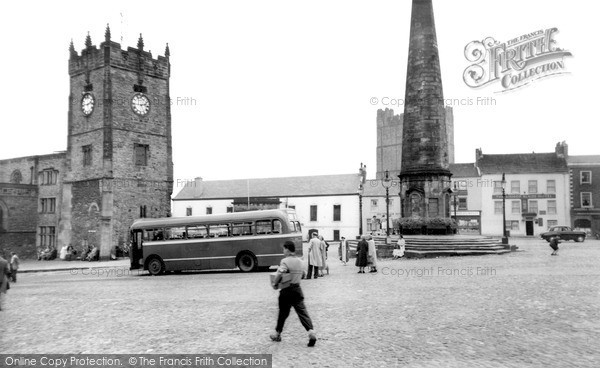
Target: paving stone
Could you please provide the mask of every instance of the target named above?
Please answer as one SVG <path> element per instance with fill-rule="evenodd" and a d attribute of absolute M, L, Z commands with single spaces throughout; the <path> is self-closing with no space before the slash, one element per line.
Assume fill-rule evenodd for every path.
<path fill-rule="evenodd" d="M 597 343 L 600 339 L 600 268 L 596 265 L 600 255 L 600 240 L 587 240 L 583 243 L 562 243 L 559 256 L 551 258 L 548 243 L 537 239 L 513 239 L 521 251 L 505 255 L 422 259 L 380 260 L 378 274 L 357 274 L 354 265 L 343 266 L 336 261 L 337 248 L 330 247 L 330 276 L 302 282 L 307 307 L 320 339 L 314 348 L 306 348 L 307 337 L 294 311 L 290 314 L 280 343 L 271 342 L 268 336 L 273 330 L 277 314 L 277 292 L 268 287 L 269 273 L 210 272 L 174 274 L 157 277 L 125 273 L 105 275 L 66 271 L 22 274 L 10 290 L 0 316 L 3 326 L 0 336 L 0 351 L 10 353 L 273 353 L 274 367 L 600 367 Z M 477 273 L 478 268 L 488 270 L 485 274 Z"/>

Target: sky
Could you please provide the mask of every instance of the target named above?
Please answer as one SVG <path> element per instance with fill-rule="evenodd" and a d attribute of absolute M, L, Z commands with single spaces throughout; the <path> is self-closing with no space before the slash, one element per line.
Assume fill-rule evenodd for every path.
<path fill-rule="evenodd" d="M 3 50 L 0 65 L 3 75 L 0 97 L 2 132 L 0 159 L 51 153 L 67 149 L 68 48 L 71 38 L 80 53 L 88 31 L 95 46 L 103 42 L 106 23 L 110 24 L 112 39 L 125 48 L 136 45 L 139 34 L 143 34 L 145 49 L 162 56 L 167 42 L 170 46 L 174 180 L 188 181 L 196 177 L 213 180 L 355 173 L 362 162 L 367 165 L 368 177 L 376 176 L 376 109 L 392 108 L 397 113 L 403 112 L 404 105 L 393 106 L 392 102 L 404 98 L 411 1 L 240 1 L 105 1 L 92 8 L 81 2 L 1 2 L 0 7 L 0 32 Z M 445 98 L 454 108 L 455 162 L 474 162 L 476 147 L 487 153 L 552 152 L 557 142 L 567 141 L 570 155 L 599 155 L 597 102 L 599 79 L 596 63 L 600 56 L 595 28 L 597 4 L 581 0 L 565 1 L 531 0 L 525 1 L 433 0 Z M 464 84 L 463 72 L 471 63 L 465 57 L 465 46 L 472 41 L 492 37 L 501 42 L 556 26 L 555 45 L 573 54 L 564 59 L 564 74 L 539 80 L 504 94 L 499 83 L 475 89 Z"/>

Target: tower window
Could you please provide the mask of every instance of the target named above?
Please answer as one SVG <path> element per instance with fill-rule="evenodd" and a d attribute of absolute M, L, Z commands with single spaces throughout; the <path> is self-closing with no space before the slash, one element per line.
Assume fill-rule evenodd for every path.
<path fill-rule="evenodd" d="M 84 92 L 89 92 L 93 91 L 93 84 L 88 84 L 84 86 Z"/>
<path fill-rule="evenodd" d="M 41 184 L 44 185 L 52 185 L 57 183 L 57 181 L 58 171 L 56 171 L 52 169 L 44 169 L 40 174 L 41 178 Z"/>
<path fill-rule="evenodd" d="M 138 84 L 134 85 L 134 92 L 141 93 L 147 94 L 147 87 L 140 85 L 136 85 Z"/>
<path fill-rule="evenodd" d="M 91 145 L 87 145 L 82 147 L 83 157 L 83 166 L 91 166 L 92 162 L 92 147 Z"/>
<path fill-rule="evenodd" d="M 22 180 L 22 175 L 20 171 L 21 170 L 16 169 L 12 172 L 10 182 L 16 184 L 20 184 Z"/>
<path fill-rule="evenodd" d="M 147 166 L 148 160 L 149 145 L 136 144 L 134 145 L 135 157 L 135 165 L 138 166 Z"/>
<path fill-rule="evenodd" d="M 56 198 L 44 198 L 40 199 L 40 212 L 43 213 L 53 213 L 55 212 L 56 204 Z"/>
<path fill-rule="evenodd" d="M 54 247 L 55 245 L 55 227 L 51 226 L 40 226 L 39 229 L 40 242 L 40 246 Z"/>
<path fill-rule="evenodd" d="M 140 218 L 146 218 L 147 216 L 147 206 L 145 205 L 141 206 L 140 207 Z"/>

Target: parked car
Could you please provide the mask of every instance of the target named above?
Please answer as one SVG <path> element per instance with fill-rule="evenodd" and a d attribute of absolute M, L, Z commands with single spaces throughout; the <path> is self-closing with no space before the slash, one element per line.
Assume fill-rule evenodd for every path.
<path fill-rule="evenodd" d="M 546 231 L 540 235 L 543 239 L 549 242 L 553 238 L 559 235 L 561 240 L 573 240 L 576 242 L 583 242 L 586 237 L 586 233 L 583 231 L 578 231 L 572 230 L 572 228 L 568 226 L 552 226 L 547 233 Z"/>

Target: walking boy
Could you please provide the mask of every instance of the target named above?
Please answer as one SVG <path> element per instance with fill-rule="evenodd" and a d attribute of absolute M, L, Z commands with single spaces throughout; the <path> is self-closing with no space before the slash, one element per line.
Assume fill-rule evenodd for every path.
<path fill-rule="evenodd" d="M 290 241 L 286 241 L 283 246 L 285 257 L 281 262 L 277 271 L 277 275 L 273 281 L 273 286 L 276 290 L 282 278 L 282 275 L 287 273 L 291 274 L 290 278 L 289 285 L 281 289 L 279 296 L 279 311 L 277 325 L 275 330 L 275 334 L 270 335 L 271 340 L 279 342 L 281 339 L 281 334 L 286 320 L 289 315 L 291 307 L 294 307 L 301 323 L 308 333 L 309 340 L 308 345 L 310 347 L 314 346 L 317 340 L 312 323 L 305 306 L 303 293 L 300 284 L 301 279 L 305 272 L 303 269 L 302 262 L 295 254 L 295 247 L 294 243 Z"/>
<path fill-rule="evenodd" d="M 19 259 L 16 253 L 12 251 L 11 256 L 10 264 L 11 272 L 11 278 L 14 283 L 18 282 L 17 281 L 17 274 L 19 267 L 19 263 L 20 265 Z"/>

